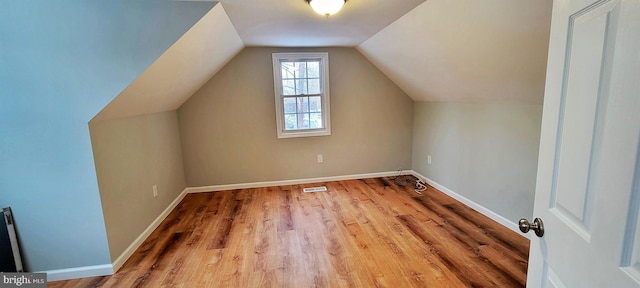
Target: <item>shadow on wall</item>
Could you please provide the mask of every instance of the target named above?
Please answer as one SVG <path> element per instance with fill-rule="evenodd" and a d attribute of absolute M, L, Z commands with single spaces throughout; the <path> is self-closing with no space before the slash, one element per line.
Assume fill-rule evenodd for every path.
<path fill-rule="evenodd" d="M 535 188 L 542 113 L 542 105 L 530 104 L 488 104 L 425 102 L 416 102 L 414 112 L 413 169 L 428 178 L 508 219 L 516 219 L 532 216 Z M 432 160 L 430 164 L 428 160 L 429 154 Z"/>

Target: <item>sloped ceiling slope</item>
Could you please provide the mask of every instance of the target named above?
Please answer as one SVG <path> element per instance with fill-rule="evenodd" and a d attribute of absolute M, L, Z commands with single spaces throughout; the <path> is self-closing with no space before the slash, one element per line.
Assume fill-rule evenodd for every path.
<path fill-rule="evenodd" d="M 415 101 L 508 102 L 542 103 L 543 97 L 552 1 L 546 0 L 496 0 L 474 1 L 428 0 L 357 47 L 361 52 L 410 96 Z"/>
<path fill-rule="evenodd" d="M 91 121 L 99 121 L 174 110 L 184 103 L 188 98 L 242 49 L 244 45 L 228 17 L 222 6 L 218 3 L 190 29 L 98 114 Z"/>

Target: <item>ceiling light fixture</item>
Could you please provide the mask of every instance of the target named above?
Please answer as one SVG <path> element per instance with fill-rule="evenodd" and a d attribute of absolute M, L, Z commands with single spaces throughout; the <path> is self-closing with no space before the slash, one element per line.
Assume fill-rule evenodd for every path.
<path fill-rule="evenodd" d="M 305 0 L 312 8 L 315 12 L 321 15 L 328 17 L 331 15 L 335 14 L 340 11 L 342 7 L 346 2 L 348 0 Z"/>

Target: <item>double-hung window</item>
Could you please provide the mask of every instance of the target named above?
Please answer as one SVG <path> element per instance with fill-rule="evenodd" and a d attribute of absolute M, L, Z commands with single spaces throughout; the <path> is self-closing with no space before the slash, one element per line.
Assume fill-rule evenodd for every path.
<path fill-rule="evenodd" d="M 273 63 L 277 127 L 278 138 L 283 138 L 330 135 L 329 102 L 329 84 L 328 53 L 272 53 Z"/>

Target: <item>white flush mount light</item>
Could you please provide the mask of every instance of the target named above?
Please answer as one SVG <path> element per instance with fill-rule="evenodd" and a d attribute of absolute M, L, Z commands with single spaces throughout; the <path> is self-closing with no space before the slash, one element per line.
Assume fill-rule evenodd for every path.
<path fill-rule="evenodd" d="M 312 8 L 315 12 L 321 15 L 328 17 L 331 15 L 335 14 L 341 10 L 343 5 L 345 4 L 347 0 L 305 0 Z"/>

